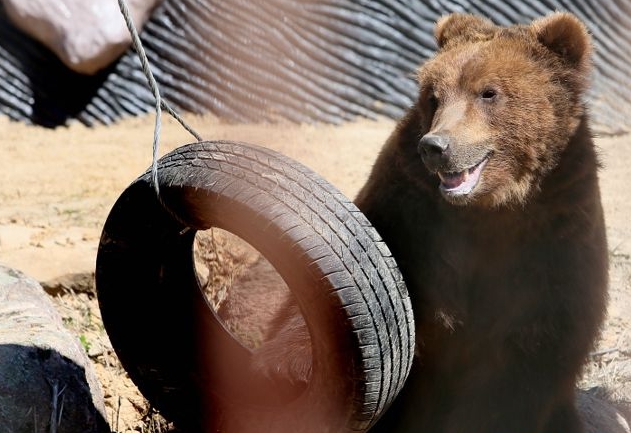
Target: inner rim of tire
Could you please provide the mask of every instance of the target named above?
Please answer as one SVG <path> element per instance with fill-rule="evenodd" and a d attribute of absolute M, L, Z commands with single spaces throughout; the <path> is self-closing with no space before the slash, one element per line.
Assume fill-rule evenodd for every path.
<path fill-rule="evenodd" d="M 248 350 L 252 358 L 256 357 L 256 349 L 261 347 L 270 336 L 273 330 L 275 318 L 287 299 L 294 297 L 284 280 L 271 263 L 255 248 L 242 238 L 230 232 L 217 227 L 196 232 L 193 247 L 194 266 L 200 289 L 206 300 L 208 306 L 227 332 L 241 345 Z M 242 390 L 226 390 L 229 399 L 249 403 L 271 405 L 284 404 L 300 396 L 305 389 L 305 385 L 256 376 L 258 372 L 242 372 L 249 381 L 247 394 L 244 398 Z M 289 362 L 286 356 L 278 356 L 282 362 Z M 256 391 L 258 383 L 267 390 Z M 235 360 L 235 365 L 244 365 L 243 360 Z M 252 359 L 245 364 L 252 365 Z"/>

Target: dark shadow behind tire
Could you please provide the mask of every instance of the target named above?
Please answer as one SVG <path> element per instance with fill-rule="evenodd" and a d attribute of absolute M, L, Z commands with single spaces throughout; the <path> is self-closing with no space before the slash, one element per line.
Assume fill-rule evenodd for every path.
<path fill-rule="evenodd" d="M 410 302 L 405 285 L 390 252 L 362 213 L 334 187 L 306 167 L 275 152 L 250 145 L 231 142 L 202 142 L 181 147 L 159 160 L 159 176 L 162 204 L 158 201 L 147 172 L 126 189 L 115 204 L 105 224 L 98 253 L 96 275 L 97 291 L 104 324 L 122 364 L 146 398 L 169 419 L 190 430 L 236 433 L 274 432 L 339 432 L 367 430 L 394 399 L 408 375 L 414 351 L 414 326 Z M 306 389 L 289 400 L 261 377 L 248 373 L 251 353 L 222 327 L 199 287 L 193 263 L 193 242 L 196 230 L 219 227 L 245 239 L 271 262 L 295 296 L 309 329 L 313 348 L 313 373 Z"/>

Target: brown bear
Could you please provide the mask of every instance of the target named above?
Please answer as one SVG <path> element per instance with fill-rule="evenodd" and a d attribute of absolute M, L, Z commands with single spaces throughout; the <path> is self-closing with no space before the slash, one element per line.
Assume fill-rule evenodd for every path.
<path fill-rule="evenodd" d="M 387 243 L 400 266 L 412 298 L 417 324 L 419 358 L 400 398 L 374 431 L 384 432 L 477 433 L 570 433 L 582 431 L 574 404 L 576 380 L 597 335 L 605 313 L 608 253 L 598 182 L 598 162 L 583 101 L 591 66 L 591 40 L 584 25 L 569 13 L 555 13 L 524 26 L 501 27 L 476 16 L 457 14 L 441 18 L 434 29 L 439 52 L 418 70 L 420 92 L 417 100 L 387 142 L 356 202 Z"/>
<path fill-rule="evenodd" d="M 439 51 L 418 70 L 420 94 L 384 146 L 356 202 L 389 246 L 401 269 L 412 299 L 416 321 L 418 357 L 402 393 L 371 432 L 396 433 L 575 433 L 583 430 L 575 407 L 575 384 L 605 316 L 608 254 L 597 173 L 599 166 L 583 99 L 591 70 L 591 39 L 584 25 L 570 13 L 555 13 L 525 25 L 502 27 L 479 17 L 455 13 L 439 20 L 434 30 Z"/>

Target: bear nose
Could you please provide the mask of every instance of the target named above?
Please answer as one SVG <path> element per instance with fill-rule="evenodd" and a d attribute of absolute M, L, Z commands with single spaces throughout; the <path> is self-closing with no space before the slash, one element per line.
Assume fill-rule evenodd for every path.
<path fill-rule="evenodd" d="M 429 170 L 433 172 L 437 171 L 449 158 L 450 154 L 449 143 L 449 139 L 447 135 L 427 134 L 420 139 L 418 146 L 418 151 L 424 163 Z"/>
<path fill-rule="evenodd" d="M 447 149 L 449 144 L 448 140 L 445 136 L 441 135 L 431 134 L 425 134 L 421 139 L 419 143 L 418 150 L 421 155 L 425 156 L 429 156 L 434 155 L 439 156 L 443 154 Z"/>

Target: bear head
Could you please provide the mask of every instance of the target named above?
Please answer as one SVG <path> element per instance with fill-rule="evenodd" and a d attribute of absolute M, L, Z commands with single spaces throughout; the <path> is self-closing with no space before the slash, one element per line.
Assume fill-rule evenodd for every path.
<path fill-rule="evenodd" d="M 573 14 L 557 12 L 526 25 L 503 27 L 479 17 L 463 14 L 452 14 L 440 19 L 435 26 L 435 36 L 439 50 L 434 58 L 427 61 L 418 71 L 420 87 L 418 110 L 421 133 L 418 149 L 424 164 L 431 174 L 439 177 L 442 196 L 451 204 L 476 204 L 492 207 L 524 203 L 540 185 L 541 179 L 557 165 L 561 155 L 575 133 L 585 113 L 582 97 L 588 85 L 591 68 L 591 39 L 585 26 Z"/>

